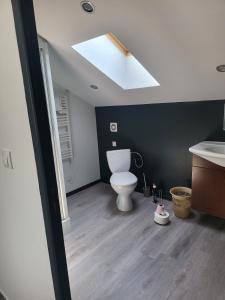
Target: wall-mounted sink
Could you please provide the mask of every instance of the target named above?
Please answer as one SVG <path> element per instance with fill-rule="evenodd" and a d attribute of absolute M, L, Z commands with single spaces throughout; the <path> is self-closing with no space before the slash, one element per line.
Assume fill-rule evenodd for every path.
<path fill-rule="evenodd" d="M 207 160 L 220 166 L 225 167 L 225 142 L 219 142 L 207 141 L 203 141 L 205 142 L 201 142 L 189 148 L 189 151 L 194 154 L 199 156 Z"/>

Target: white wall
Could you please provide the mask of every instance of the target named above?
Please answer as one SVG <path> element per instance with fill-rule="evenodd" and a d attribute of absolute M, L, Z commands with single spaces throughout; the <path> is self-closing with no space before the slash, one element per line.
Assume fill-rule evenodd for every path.
<path fill-rule="evenodd" d="M 96 123 L 95 108 L 75 95 L 73 88 L 74 77 L 67 65 L 63 62 L 54 50 L 50 47 L 50 58 L 53 81 L 59 86 L 69 90 L 70 94 L 69 109 L 70 107 L 70 117 L 72 141 L 74 157 L 72 161 L 63 161 L 65 183 L 66 187 L 66 192 L 69 192 L 92 182 L 100 179 L 100 175 L 99 158 Z"/>
<path fill-rule="evenodd" d="M 14 26 L 11 4 L 11 0 L 1 0 L 0 7 L 0 38 L 1 42 L 0 69 L 0 148 L 7 148 L 12 150 L 13 156 L 14 170 L 4 169 L 0 160 L 0 190 L 1 194 L 0 201 L 0 290 L 7 296 L 9 300 L 48 300 L 55 299 L 45 232 L 37 174 L 25 98 L 23 82 Z"/>
<path fill-rule="evenodd" d="M 94 107 L 81 100 L 76 96 L 70 93 L 70 118 L 71 126 L 72 144 L 74 156 L 73 160 L 71 162 L 68 160 L 63 161 L 66 190 L 68 192 L 69 192 L 94 181 L 100 179 L 99 156 L 98 152 L 97 133 L 96 126 L 95 111 Z"/>

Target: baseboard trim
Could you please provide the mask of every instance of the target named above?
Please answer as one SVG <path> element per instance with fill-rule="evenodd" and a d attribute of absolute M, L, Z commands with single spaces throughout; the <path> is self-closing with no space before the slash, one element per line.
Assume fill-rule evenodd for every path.
<path fill-rule="evenodd" d="M 100 182 L 101 182 L 101 179 L 99 179 L 97 180 L 92 182 L 79 188 L 67 193 L 66 194 L 67 197 L 71 196 L 77 193 L 90 187 L 95 185 Z"/>

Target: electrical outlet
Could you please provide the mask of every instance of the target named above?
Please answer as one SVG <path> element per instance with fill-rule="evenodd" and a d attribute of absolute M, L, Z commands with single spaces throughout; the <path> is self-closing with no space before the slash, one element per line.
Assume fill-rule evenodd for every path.
<path fill-rule="evenodd" d="M 67 178 L 66 176 L 66 181 L 68 184 L 72 184 L 72 178 L 73 177 L 69 176 Z"/>
<path fill-rule="evenodd" d="M 116 141 L 112 141 L 112 145 L 113 147 L 117 147 L 117 142 Z"/>

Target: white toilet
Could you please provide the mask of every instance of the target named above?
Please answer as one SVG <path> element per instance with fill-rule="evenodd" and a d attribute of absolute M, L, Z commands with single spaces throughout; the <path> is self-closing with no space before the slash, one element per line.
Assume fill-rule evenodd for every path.
<path fill-rule="evenodd" d="M 117 206 L 120 211 L 128 211 L 132 210 L 133 206 L 132 201 L 130 195 L 134 190 L 137 184 L 137 177 L 133 174 L 129 172 L 131 161 L 131 154 L 130 149 L 125 149 L 121 150 L 106 151 L 108 164 L 111 171 L 113 173 L 110 179 L 110 183 L 112 187 L 118 195 L 117 200 Z"/>

